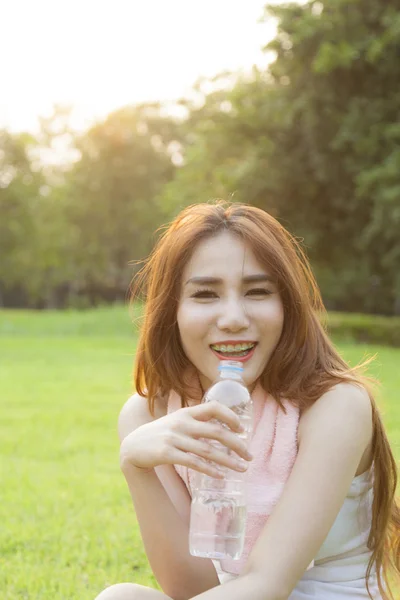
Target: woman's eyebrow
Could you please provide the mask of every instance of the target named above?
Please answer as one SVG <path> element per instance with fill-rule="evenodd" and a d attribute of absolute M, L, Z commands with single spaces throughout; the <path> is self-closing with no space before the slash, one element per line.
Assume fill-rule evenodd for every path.
<path fill-rule="evenodd" d="M 207 276 L 203 277 L 194 277 L 188 280 L 185 285 L 191 284 L 202 285 L 217 285 L 223 283 L 223 279 L 212 277 Z M 256 274 L 243 277 L 243 283 L 268 282 L 274 283 L 274 279 L 270 276 L 265 274 Z"/>

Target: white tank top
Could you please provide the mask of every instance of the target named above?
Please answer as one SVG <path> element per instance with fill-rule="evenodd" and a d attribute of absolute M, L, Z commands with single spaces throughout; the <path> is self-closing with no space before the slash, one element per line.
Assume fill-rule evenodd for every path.
<path fill-rule="evenodd" d="M 373 483 L 373 468 L 353 479 L 348 493 L 332 527 L 314 559 L 314 566 L 305 572 L 287 600 L 342 600 L 351 598 L 353 600 L 369 599 L 365 578 L 368 563 L 372 554 L 367 545 L 372 519 Z M 374 600 L 382 600 L 377 586 L 376 571 L 373 567 L 369 580 L 370 590 Z M 235 577 L 231 574 L 222 572 L 218 561 L 214 561 L 221 584 Z"/>

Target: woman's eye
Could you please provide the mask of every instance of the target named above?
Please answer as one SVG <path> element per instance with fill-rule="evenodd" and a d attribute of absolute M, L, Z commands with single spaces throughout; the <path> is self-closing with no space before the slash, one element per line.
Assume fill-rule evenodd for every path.
<path fill-rule="evenodd" d="M 269 295 L 273 292 L 268 291 L 270 290 L 259 288 L 255 289 L 249 290 L 248 294 L 263 295 Z"/>
<path fill-rule="evenodd" d="M 205 298 L 209 297 L 213 295 L 215 296 L 215 292 L 214 292 L 210 290 L 203 290 L 201 291 L 196 292 L 191 296 L 194 298 Z"/>
<path fill-rule="evenodd" d="M 214 291 L 210 290 L 201 290 L 196 292 L 191 296 L 194 298 L 206 298 L 215 297 L 216 293 Z M 273 293 L 266 289 L 260 288 L 257 288 L 250 290 L 245 294 L 248 295 L 248 294 L 255 295 L 271 295 L 269 294 Z"/>

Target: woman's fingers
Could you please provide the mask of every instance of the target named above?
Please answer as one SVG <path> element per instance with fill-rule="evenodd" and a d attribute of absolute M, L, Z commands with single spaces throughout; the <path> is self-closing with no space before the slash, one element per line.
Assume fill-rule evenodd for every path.
<path fill-rule="evenodd" d="M 192 417 L 199 421 L 209 421 L 214 418 L 227 425 L 233 431 L 241 432 L 242 428 L 240 420 L 237 414 L 233 412 L 230 408 L 218 402 L 214 401 L 210 402 L 202 403 L 188 409 L 182 409 L 187 410 Z"/>
<path fill-rule="evenodd" d="M 231 430 L 220 423 L 215 421 L 204 422 L 191 419 L 180 426 L 180 432 L 184 433 L 190 438 L 197 440 L 201 438 L 212 440 L 219 442 L 228 449 L 232 450 L 241 457 L 247 460 L 252 458 L 247 449 L 245 441 L 240 438 L 237 433 L 233 433 Z"/>
<path fill-rule="evenodd" d="M 235 454 L 227 453 L 225 447 L 219 448 L 211 443 L 204 440 L 197 440 L 190 437 L 183 436 L 176 438 L 174 445 L 176 449 L 196 455 L 202 459 L 209 461 L 218 467 L 226 467 L 241 472 L 245 471 L 249 465 L 248 461 L 241 459 Z"/>
<path fill-rule="evenodd" d="M 187 410 L 192 419 L 187 422 L 191 425 L 195 424 L 197 431 L 191 428 L 190 433 L 194 437 L 202 437 L 215 439 L 241 455 L 247 458 L 247 447 L 245 441 L 241 439 L 237 434 L 244 431 L 238 415 L 228 407 L 218 402 L 214 402 L 203 403 Z M 235 436 L 231 432 L 236 432 Z"/>
<path fill-rule="evenodd" d="M 172 458 L 172 464 L 179 464 L 196 471 L 210 476 L 214 478 L 224 478 L 224 471 L 219 469 L 218 466 L 202 458 L 197 454 L 179 450 L 178 448 L 175 448 L 171 454 Z"/>

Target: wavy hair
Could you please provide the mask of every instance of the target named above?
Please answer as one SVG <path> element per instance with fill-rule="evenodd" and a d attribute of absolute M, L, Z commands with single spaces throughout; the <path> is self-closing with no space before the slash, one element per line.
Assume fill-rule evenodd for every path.
<path fill-rule="evenodd" d="M 348 382 L 364 387 L 368 393 L 372 404 L 373 426 L 372 452 L 374 472 L 372 522 L 367 545 L 372 552 L 366 574 L 367 589 L 372 600 L 368 582 L 374 563 L 376 567 L 379 588 L 384 600 L 394 600 L 390 580 L 400 581 L 400 508 L 396 499 L 397 467 L 372 390 L 372 379 L 362 375 L 366 362 L 351 369 L 341 357 L 328 337 L 324 325 L 325 311 L 321 296 L 307 258 L 298 241 L 274 218 L 266 212 L 253 206 L 217 200 L 213 202 L 188 206 L 165 228 L 149 257 L 133 282 L 132 299 L 145 297 L 144 315 L 138 343 L 134 373 L 136 391 L 148 400 L 150 412 L 154 417 L 154 403 L 158 397 L 166 397 L 173 388 L 181 397 L 183 406 L 188 406 L 187 399 L 197 394 L 190 386 L 190 378 L 183 378 L 193 367 L 183 351 L 176 318 L 183 270 L 199 242 L 227 231 L 236 236 L 251 249 L 258 261 L 277 281 L 284 308 L 284 322 L 281 337 L 260 379 L 263 388 L 274 397 L 283 409 L 282 398 L 288 398 L 302 410 L 311 405 L 334 385 L 341 382 Z"/>

